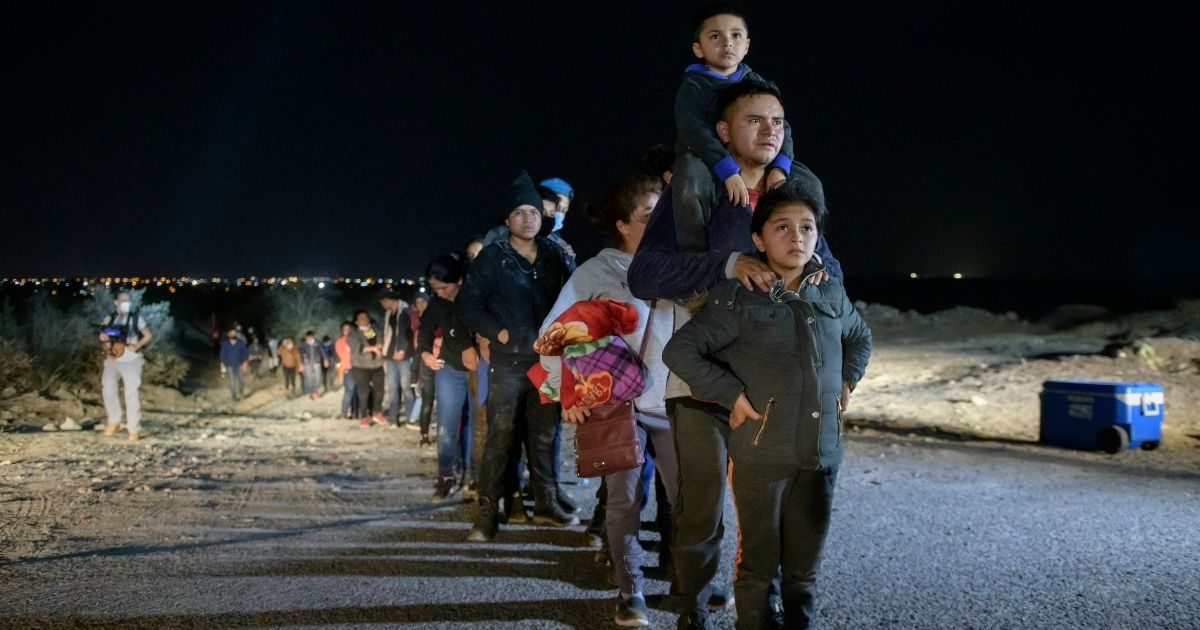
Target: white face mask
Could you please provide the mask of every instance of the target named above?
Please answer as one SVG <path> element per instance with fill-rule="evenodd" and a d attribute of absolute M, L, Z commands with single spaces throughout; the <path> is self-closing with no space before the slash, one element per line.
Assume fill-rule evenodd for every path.
<path fill-rule="evenodd" d="M 131 312 L 132 303 L 128 301 L 117 303 L 117 309 L 119 313 L 123 314 L 127 314 Z"/>

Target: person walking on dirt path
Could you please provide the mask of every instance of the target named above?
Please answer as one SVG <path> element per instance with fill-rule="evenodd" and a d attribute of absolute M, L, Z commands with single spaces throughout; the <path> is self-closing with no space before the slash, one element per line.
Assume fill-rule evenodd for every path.
<path fill-rule="evenodd" d="M 104 319 L 99 337 L 105 356 L 101 380 L 102 396 L 107 416 L 105 436 L 112 437 L 117 433 L 123 414 L 125 418 L 129 440 L 134 441 L 139 440 L 141 419 L 140 390 L 144 360 L 139 352 L 152 340 L 153 336 L 145 321 L 133 306 L 131 293 L 126 290 L 118 290 L 113 301 L 116 310 Z M 122 412 L 119 388 L 123 384 L 125 408 Z"/>
<path fill-rule="evenodd" d="M 225 341 L 220 344 L 220 369 L 222 376 L 227 378 L 232 400 L 236 402 L 241 399 L 245 392 L 244 376 L 249 370 L 249 352 L 247 342 L 238 336 L 236 330 L 231 327 L 227 332 Z"/>
<path fill-rule="evenodd" d="M 355 313 L 354 320 L 355 326 L 351 329 L 348 339 L 351 355 L 351 372 L 356 385 L 361 427 L 369 427 L 373 423 L 384 426 L 389 424 L 381 410 L 384 385 L 384 370 L 385 360 L 381 335 L 376 324 L 372 322 L 369 313 L 363 309 Z"/>

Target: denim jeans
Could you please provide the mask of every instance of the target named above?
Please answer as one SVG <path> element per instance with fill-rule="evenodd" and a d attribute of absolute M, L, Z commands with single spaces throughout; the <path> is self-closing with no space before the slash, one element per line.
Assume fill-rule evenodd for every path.
<path fill-rule="evenodd" d="M 509 360 L 497 361 L 494 356 L 489 373 L 487 408 L 488 428 L 482 468 L 480 472 L 481 495 L 497 505 L 503 494 L 510 453 L 522 435 L 529 461 L 529 470 L 535 498 L 539 498 L 555 488 L 554 463 L 555 459 L 553 451 L 555 428 L 559 421 L 559 408 L 557 404 L 541 404 L 538 393 L 526 375 L 529 363 Z"/>
<path fill-rule="evenodd" d="M 418 374 L 418 398 L 423 401 L 416 415 L 419 423 L 419 428 L 422 434 L 429 434 L 432 416 L 433 404 L 436 394 L 435 372 L 421 363 Z M 410 420 L 413 416 L 414 411 L 410 410 Z"/>
<path fill-rule="evenodd" d="M 227 375 L 232 399 L 236 401 L 240 399 L 244 392 L 244 377 L 240 366 L 227 367 Z"/>
<path fill-rule="evenodd" d="M 476 471 L 472 461 L 472 434 L 474 422 L 474 406 L 468 401 L 468 373 L 446 366 L 434 372 L 437 412 L 438 440 L 438 473 L 440 478 L 455 477 L 459 468 L 463 469 L 466 478 L 476 477 Z"/>
<path fill-rule="evenodd" d="M 349 370 L 346 370 L 343 374 L 343 396 L 341 406 L 340 417 L 355 417 L 350 415 L 353 414 L 357 415 L 357 393 L 356 382 Z"/>
<path fill-rule="evenodd" d="M 302 376 L 302 393 L 307 394 L 317 392 L 321 389 L 322 377 L 322 365 L 319 363 L 305 363 L 303 369 Z"/>
<path fill-rule="evenodd" d="M 386 363 L 385 373 L 386 385 L 386 398 L 388 402 L 387 416 L 389 420 L 395 420 L 399 417 L 401 412 L 404 392 L 409 386 L 411 379 L 411 359 L 395 360 L 388 359 Z"/>
<path fill-rule="evenodd" d="M 603 482 L 606 487 L 605 510 L 605 525 L 613 566 L 613 575 L 622 595 L 627 596 L 643 590 L 643 575 L 642 568 L 644 552 L 639 540 L 640 517 L 645 497 L 646 475 L 654 476 L 653 468 L 639 467 L 606 475 Z M 638 424 L 638 436 L 644 448 L 649 440 L 655 443 L 660 453 L 670 453 L 657 462 L 667 489 L 667 497 L 659 497 L 660 501 L 666 499 L 668 504 L 673 501 L 677 484 L 677 470 L 671 431 L 667 428 L 651 428 Z"/>

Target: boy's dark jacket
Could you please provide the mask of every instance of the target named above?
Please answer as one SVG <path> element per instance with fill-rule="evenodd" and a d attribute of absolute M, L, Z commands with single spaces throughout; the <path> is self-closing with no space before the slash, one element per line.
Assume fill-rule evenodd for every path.
<path fill-rule="evenodd" d="M 514 251 L 507 240 L 496 241 L 483 249 L 469 268 L 465 282 L 455 302 L 459 316 L 471 330 L 489 338 L 492 362 L 507 361 L 531 363 L 539 359 L 532 347 L 540 326 L 570 274 L 567 256 L 561 248 L 543 237 L 536 237 L 537 254 L 533 264 Z M 509 334 L 509 342 L 502 345 L 496 337 L 505 328 Z"/>
<path fill-rule="evenodd" d="M 871 331 L 852 306 L 840 282 L 831 278 L 816 286 L 804 281 L 798 293 L 784 292 L 780 281 L 770 295 L 759 290 L 747 291 L 736 279 L 723 282 L 709 292 L 704 307 L 672 337 L 662 354 L 665 364 L 691 388 L 694 396 L 731 409 L 742 391 L 759 414 L 767 411 L 769 399 L 775 398 L 765 422 L 749 420 L 730 434 L 731 457 L 752 457 L 756 462 L 794 464 L 811 469 L 837 465 L 842 459 L 844 426 L 838 404 L 843 380 L 848 381 L 852 390 L 865 373 L 872 346 Z M 805 270 L 807 277 L 822 267 L 813 260 Z M 757 445 L 751 443 L 762 428 Z"/>
<path fill-rule="evenodd" d="M 713 211 L 706 228 L 709 250 L 701 252 L 680 252 L 678 246 L 672 195 L 669 190 L 662 194 L 652 214 L 629 270 L 628 279 L 632 295 L 641 299 L 666 299 L 685 300 L 696 293 L 705 291 L 726 279 L 725 267 L 733 251 L 753 255 L 757 252 L 752 240 L 750 227 L 752 215 L 748 206 L 735 207 L 724 196 Z M 833 256 L 822 233 L 815 248 L 817 256 L 833 278 L 843 280 L 841 265 Z"/>
<path fill-rule="evenodd" d="M 702 64 L 694 64 L 685 69 L 685 77 L 676 94 L 674 109 L 678 137 L 676 149 L 677 153 L 687 152 L 697 156 L 709 167 L 721 183 L 740 170 L 717 136 L 714 127 L 719 115 L 715 108 L 715 98 L 719 90 L 733 83 L 748 79 L 765 82 L 763 78 L 743 63 L 731 76 L 725 76 L 708 69 Z M 785 120 L 785 134 L 781 150 L 770 166 L 788 174 L 791 170 L 791 163 L 794 156 L 791 129 Z"/>

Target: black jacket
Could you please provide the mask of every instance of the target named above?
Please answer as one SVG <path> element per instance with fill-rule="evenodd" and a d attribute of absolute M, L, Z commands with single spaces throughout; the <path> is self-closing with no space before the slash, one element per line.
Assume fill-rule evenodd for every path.
<path fill-rule="evenodd" d="M 506 240 L 494 242 L 483 249 L 469 268 L 463 287 L 456 299 L 459 315 L 469 328 L 489 339 L 492 361 L 536 362 L 538 358 L 532 347 L 540 326 L 570 274 L 566 253 L 548 239 L 536 237 L 537 255 L 532 263 L 517 254 Z M 508 344 L 501 344 L 496 336 L 506 328 L 510 334 Z"/>
<path fill-rule="evenodd" d="M 450 302 L 434 295 L 430 300 L 429 305 L 422 315 L 418 337 L 418 353 L 433 352 L 435 333 L 440 327 L 442 334 L 442 342 L 439 358 L 444 360 L 447 365 L 458 370 L 465 370 L 461 356 L 463 351 L 473 346 L 473 335 L 458 313 L 457 302 Z"/>

